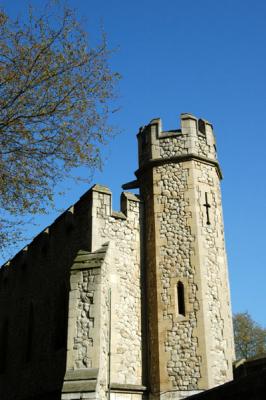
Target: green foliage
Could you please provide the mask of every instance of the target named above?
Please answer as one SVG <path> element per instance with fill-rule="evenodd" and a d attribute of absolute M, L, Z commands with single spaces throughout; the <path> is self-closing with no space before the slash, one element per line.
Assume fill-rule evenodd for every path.
<path fill-rule="evenodd" d="M 242 313 L 235 314 L 233 319 L 234 331 L 235 344 L 236 356 L 237 359 L 244 358 L 246 359 L 252 357 L 260 355 L 266 353 L 266 329 L 262 328 L 259 324 L 252 320 L 251 316 L 246 312 Z"/>
<path fill-rule="evenodd" d="M 92 169 L 100 166 L 101 161 L 99 147 L 113 133 L 107 122 L 110 102 L 114 97 L 114 88 L 119 76 L 111 71 L 108 65 L 109 52 L 103 34 L 100 45 L 93 48 L 89 46 L 87 36 L 71 10 L 64 9 L 56 16 L 59 6 L 46 6 L 42 15 L 36 15 L 30 7 L 26 23 L 21 20 L 13 21 L 1 10 L 0 15 L 0 188 L 0 205 L 5 215 L 0 220 L 0 247 L 6 246 L 11 238 L 14 225 L 7 215 L 15 216 L 40 213 L 53 203 L 54 186 L 68 175 L 72 169 L 82 165 Z"/>

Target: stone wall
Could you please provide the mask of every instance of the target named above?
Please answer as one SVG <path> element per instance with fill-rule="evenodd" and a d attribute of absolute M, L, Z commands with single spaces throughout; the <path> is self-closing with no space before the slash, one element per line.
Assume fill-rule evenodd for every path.
<path fill-rule="evenodd" d="M 76 204 L 63 214 L 48 228 L 34 239 L 32 243 L 0 270 L 0 386 L 0 400 L 75 399 L 106 400 L 109 392 L 111 400 L 180 399 L 230 380 L 232 375 L 231 366 L 233 354 L 231 312 L 224 241 L 220 187 L 221 172 L 216 157 L 215 141 L 211 124 L 185 113 L 181 119 L 181 129 L 163 133 L 160 120 L 154 120 L 139 132 L 139 168 L 133 187 L 140 186 L 141 197 L 125 191 L 121 197 L 121 212 L 112 211 L 112 194 L 107 187 L 94 185 Z"/>
<path fill-rule="evenodd" d="M 69 276 L 74 257 L 79 249 L 89 250 L 90 223 L 89 214 L 91 205 L 90 194 L 86 195 L 78 203 L 63 214 L 48 228 L 41 233 L 24 249 L 0 269 L 0 327 L 6 320 L 8 325 L 7 339 L 0 345 L 6 348 L 6 361 L 0 373 L 0 396 L 2 400 L 46 398 L 60 398 L 66 365 L 66 345 L 69 281 Z"/>
<path fill-rule="evenodd" d="M 147 287 L 149 303 L 150 380 L 154 398 L 173 399 L 183 398 L 196 391 L 203 390 L 225 382 L 233 378 L 231 364 L 234 356 L 232 327 L 226 257 L 224 243 L 220 183 L 221 173 L 216 157 L 216 146 L 211 124 L 205 122 L 185 113 L 181 118 L 181 130 L 162 132 L 161 120 L 154 120 L 139 133 L 139 143 L 140 169 L 136 172 L 140 182 L 141 194 L 145 203 L 147 232 L 146 236 L 147 246 L 146 262 L 148 271 Z M 180 311 L 178 285 L 182 286 L 185 307 L 185 311 Z"/>
<path fill-rule="evenodd" d="M 80 368 L 98 368 L 97 381 L 90 380 L 91 389 L 95 385 L 94 393 L 95 399 L 106 399 L 109 382 L 111 390 L 111 398 L 142 399 L 143 368 L 143 349 L 142 326 L 141 293 L 140 242 L 140 202 L 138 197 L 129 193 L 123 193 L 121 199 L 121 212 L 112 211 L 112 197 L 109 189 L 96 184 L 91 190 L 92 205 L 91 212 L 91 221 L 92 231 L 90 249 L 91 253 L 79 252 L 71 269 L 71 300 L 70 307 L 72 320 L 69 325 L 67 368 L 63 399 L 71 398 L 70 388 L 74 389 L 72 395 L 86 391 L 90 387 L 77 378 L 73 384 L 73 378 Z M 109 380 L 109 342 L 111 347 L 110 372 L 110 383 Z M 70 372 L 71 382 L 67 381 Z M 103 247 L 109 250 L 103 253 Z"/>
<path fill-rule="evenodd" d="M 109 342 L 111 338 L 111 376 L 112 396 L 117 397 L 130 386 L 129 398 L 142 398 L 143 364 L 141 293 L 140 244 L 140 200 L 135 195 L 124 193 L 122 197 L 122 211 L 113 213 L 111 205 L 111 192 L 106 188 L 96 185 L 80 199 L 77 204 L 61 216 L 8 264 L 0 268 L 0 330 L 6 331 L 6 320 L 8 323 L 6 365 L 1 364 L 0 383 L 1 399 L 34 399 L 42 394 L 56 392 L 59 400 L 62 385 L 64 380 L 62 399 L 76 398 L 79 393 L 87 393 L 88 398 L 102 399 L 107 398 L 108 376 L 108 354 Z M 111 289 L 111 336 L 109 330 L 110 304 L 109 289 Z M 4 332 L 0 337 L 1 342 L 6 340 Z M 16 380 L 17 386 L 10 385 Z"/>
<path fill-rule="evenodd" d="M 161 246 L 159 257 L 159 270 L 162 288 L 161 295 L 163 319 L 170 322 L 164 342 L 165 350 L 170 355 L 167 364 L 167 371 L 174 387 L 180 390 L 194 390 L 198 388 L 198 382 L 201 375 L 200 364 L 201 355 L 197 353 L 198 339 L 194 332 L 197 322 L 199 306 L 199 300 L 197 295 L 196 267 L 191 261 L 192 244 L 194 239 L 189 222 L 187 210 L 189 203 L 187 196 L 188 188 L 189 168 L 185 165 L 167 164 L 169 165 L 157 167 L 154 173 L 154 182 L 161 187 L 161 195 L 158 194 L 157 204 L 159 209 L 156 214 L 160 238 L 165 238 L 165 244 Z M 179 281 L 184 285 L 186 306 L 185 315 L 178 314 L 177 293 L 177 285 Z"/>
<path fill-rule="evenodd" d="M 93 217 L 93 224 L 94 230 L 93 237 L 92 248 L 98 247 L 100 243 L 109 242 L 110 246 L 106 262 L 108 266 L 106 269 L 106 276 L 103 276 L 103 287 L 109 285 L 111 292 L 111 301 L 112 303 L 111 322 L 112 329 L 111 334 L 111 384 L 134 385 L 141 385 L 143 382 L 142 359 L 143 344 L 142 343 L 142 320 L 141 297 L 142 290 L 141 283 L 140 252 L 140 203 L 139 198 L 130 193 L 122 193 L 121 205 L 122 213 L 112 212 L 111 203 L 111 193 L 102 189 L 98 188 L 94 193 L 95 211 Z"/>
<path fill-rule="evenodd" d="M 198 210 L 199 225 L 201 229 L 202 241 L 202 258 L 203 268 L 202 272 L 203 292 L 204 300 L 206 303 L 205 313 L 206 317 L 207 340 L 207 348 L 209 355 L 209 377 L 210 387 L 216 386 L 224 383 L 232 378 L 232 370 L 228 367 L 232 362 L 234 354 L 232 327 L 232 320 L 230 303 L 229 286 L 227 271 L 227 263 L 225 249 L 221 198 L 219 177 L 213 167 L 196 162 L 194 162 L 195 179 L 197 179 L 197 184 L 195 193 Z M 206 225 L 206 210 L 204 205 L 206 201 L 206 192 L 210 207 L 209 212 L 210 223 Z"/>

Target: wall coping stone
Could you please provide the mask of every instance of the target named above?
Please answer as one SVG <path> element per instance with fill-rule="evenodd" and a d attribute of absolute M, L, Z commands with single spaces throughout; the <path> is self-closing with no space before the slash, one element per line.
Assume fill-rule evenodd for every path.
<path fill-rule="evenodd" d="M 80 270 L 94 268 L 101 268 L 102 262 L 103 262 L 108 248 L 109 242 L 104 244 L 103 243 L 102 247 L 94 252 L 88 252 L 83 250 L 79 250 L 76 257 L 75 256 L 74 262 L 71 268 L 71 270 Z"/>
<path fill-rule="evenodd" d="M 111 383 L 110 390 L 111 388 L 111 392 L 130 393 L 143 393 L 147 391 L 147 387 L 142 385 L 129 384 Z"/>
<path fill-rule="evenodd" d="M 98 368 L 89 368 L 87 369 L 83 368 L 85 369 L 67 370 L 65 376 L 65 381 L 80 380 L 92 379 L 96 379 L 98 374 Z"/>
<path fill-rule="evenodd" d="M 71 381 L 65 381 L 63 385 L 62 392 L 62 393 L 83 392 L 94 392 L 96 388 L 96 380 L 81 380 L 73 381 L 75 380 Z"/>
<path fill-rule="evenodd" d="M 120 211 L 112 211 L 112 214 L 111 215 L 113 218 L 126 220 L 127 219 L 124 213 Z"/>

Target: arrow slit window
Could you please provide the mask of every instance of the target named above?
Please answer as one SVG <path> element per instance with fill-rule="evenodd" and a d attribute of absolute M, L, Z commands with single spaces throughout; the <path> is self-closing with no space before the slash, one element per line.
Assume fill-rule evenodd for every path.
<path fill-rule="evenodd" d="M 178 314 L 184 316 L 185 316 L 185 292 L 184 285 L 180 280 L 177 284 L 177 300 Z"/>

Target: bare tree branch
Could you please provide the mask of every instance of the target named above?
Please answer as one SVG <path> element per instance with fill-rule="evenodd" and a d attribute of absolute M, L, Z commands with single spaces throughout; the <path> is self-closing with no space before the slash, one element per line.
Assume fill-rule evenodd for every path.
<path fill-rule="evenodd" d="M 114 100 L 114 91 L 119 75 L 111 71 L 108 61 L 110 54 L 103 34 L 99 46 L 90 47 L 86 35 L 71 9 L 64 9 L 57 19 L 58 9 L 46 7 L 44 12 L 40 16 L 29 9 L 28 22 L 24 23 L 20 21 L 13 22 L 4 12 L 0 12 L 0 204 L 4 214 L 0 218 L 0 249 L 8 245 L 13 222 L 9 224 L 7 215 L 18 215 L 39 213 L 53 204 L 53 192 L 56 184 L 68 176 L 73 168 L 83 165 L 93 169 L 101 163 L 99 146 L 114 134 L 107 122 L 110 102 Z"/>

